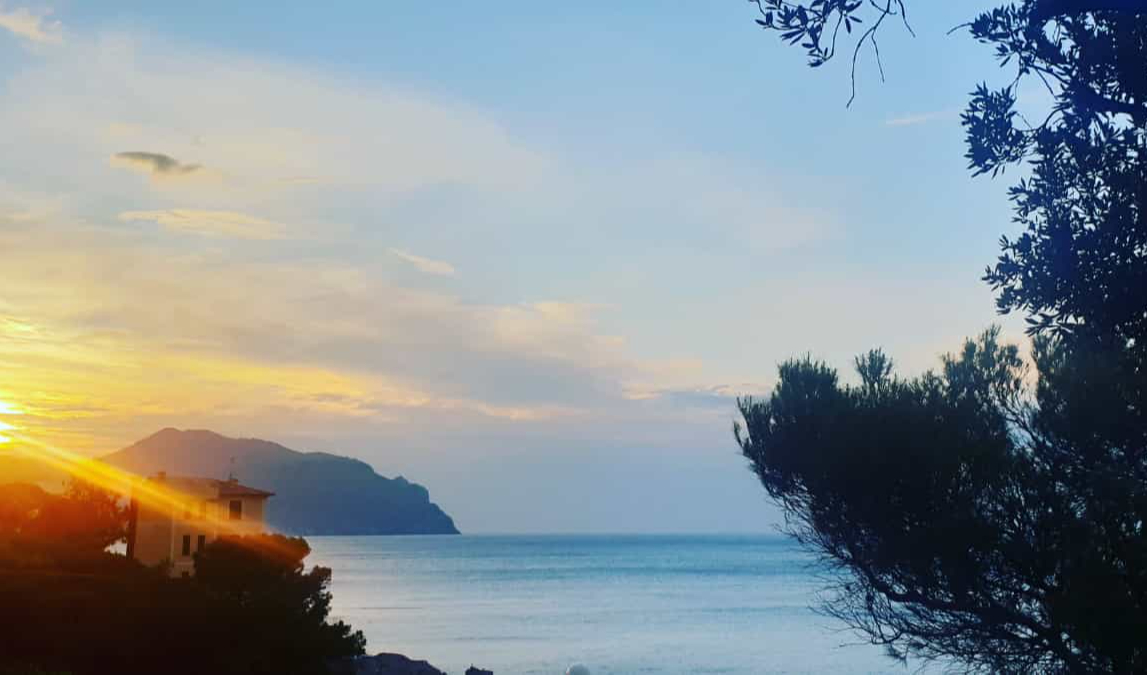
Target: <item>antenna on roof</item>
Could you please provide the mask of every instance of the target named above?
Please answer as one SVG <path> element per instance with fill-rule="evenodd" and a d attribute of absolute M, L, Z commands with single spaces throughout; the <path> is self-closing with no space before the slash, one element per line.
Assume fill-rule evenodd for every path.
<path fill-rule="evenodd" d="M 234 455 L 230 459 L 230 466 L 228 478 L 228 481 L 232 481 L 236 480 L 234 472 L 234 466 L 236 458 Z"/>

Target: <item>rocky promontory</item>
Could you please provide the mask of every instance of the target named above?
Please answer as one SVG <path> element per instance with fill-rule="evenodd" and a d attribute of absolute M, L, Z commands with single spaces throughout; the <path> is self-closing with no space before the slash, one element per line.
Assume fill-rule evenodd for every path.
<path fill-rule="evenodd" d="M 160 471 L 173 475 L 186 475 L 221 478 L 233 475 L 246 485 L 274 492 L 276 496 L 268 502 L 265 518 L 268 525 L 277 531 L 294 535 L 351 535 L 458 534 L 453 520 L 431 500 L 427 489 L 402 477 L 389 478 L 379 475 L 370 465 L 357 459 L 321 452 L 299 452 L 270 441 L 248 438 L 231 438 L 206 430 L 181 430 L 167 428 L 101 459 L 111 465 L 142 475 L 152 475 Z"/>

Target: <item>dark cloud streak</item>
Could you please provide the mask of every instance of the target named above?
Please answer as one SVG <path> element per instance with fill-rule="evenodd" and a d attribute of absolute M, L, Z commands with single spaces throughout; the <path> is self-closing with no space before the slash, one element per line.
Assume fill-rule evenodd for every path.
<path fill-rule="evenodd" d="M 201 169 L 201 165 L 195 164 L 183 164 L 176 159 L 166 154 L 141 151 L 128 151 L 115 154 L 112 158 L 130 167 L 143 170 L 154 175 L 167 176 L 177 176 L 193 173 Z"/>

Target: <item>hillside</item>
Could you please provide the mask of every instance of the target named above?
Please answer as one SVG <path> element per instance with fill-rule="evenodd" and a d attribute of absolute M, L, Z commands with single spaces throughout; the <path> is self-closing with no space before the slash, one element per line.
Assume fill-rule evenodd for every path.
<path fill-rule="evenodd" d="M 326 453 L 302 453 L 265 440 L 228 438 L 207 430 L 180 430 L 168 428 L 103 458 L 108 463 L 146 476 L 162 470 L 174 475 L 193 475 L 225 478 L 231 472 L 244 483 L 277 493 L 268 503 L 267 522 L 273 528 L 284 533 L 312 535 L 458 534 L 451 518 L 430 500 L 427 489 L 400 476 L 392 479 L 378 475 L 369 465 L 358 460 Z"/>

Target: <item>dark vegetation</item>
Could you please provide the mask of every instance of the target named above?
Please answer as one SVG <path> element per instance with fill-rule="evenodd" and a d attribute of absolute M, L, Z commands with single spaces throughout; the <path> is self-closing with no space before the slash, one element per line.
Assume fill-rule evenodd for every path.
<path fill-rule="evenodd" d="M 53 495 L 33 486 L 18 484 L 0 486 L 0 647 L 0 673 L 176 673 L 309 674 L 325 672 L 328 660 L 363 654 L 364 638 L 345 624 L 328 622 L 330 570 L 316 567 L 307 572 L 302 561 L 310 551 L 305 540 L 274 535 L 221 539 L 204 549 L 196 559 L 197 577 L 190 579 L 170 579 L 162 569 L 149 569 L 104 549 L 124 538 L 127 514 L 114 498 L 90 486 L 74 482 L 65 495 Z"/>
<path fill-rule="evenodd" d="M 856 359 L 858 384 L 843 384 L 834 369 L 810 359 L 787 361 L 769 398 L 741 400 L 737 440 L 768 493 L 782 506 L 790 532 L 818 552 L 840 575 L 826 597 L 825 608 L 897 657 L 938 658 L 990 672 L 1147 672 L 1147 202 L 1147 3 L 1133 0 L 1028 0 L 985 12 L 963 27 L 1014 70 L 1015 77 L 1001 88 L 978 85 L 962 118 L 972 173 L 995 175 L 1022 163 L 1026 176 L 1010 189 L 1020 236 L 1001 239 L 1002 255 L 983 277 L 997 292 L 998 310 L 1024 312 L 1034 343 L 1030 366 L 991 329 L 945 358 L 940 371 L 909 379 L 897 377 L 887 355 L 877 350 Z M 877 33 L 890 17 L 903 21 L 908 0 L 818 0 L 808 3 L 754 0 L 762 27 L 805 49 L 814 67 L 832 60 L 838 43 L 851 40 L 852 65 L 865 46 L 877 50 Z M 1055 100 L 1045 117 L 1030 123 L 1015 111 L 1017 85 L 1034 78 Z"/>
<path fill-rule="evenodd" d="M 207 430 L 178 430 L 169 428 L 160 431 L 128 447 L 102 458 L 105 462 L 141 475 L 151 475 L 156 472 L 224 478 L 232 472 L 245 483 L 274 492 L 278 495 L 267 504 L 267 524 L 277 531 L 306 535 L 458 534 L 451 517 L 431 501 L 427 489 L 402 477 L 390 478 L 379 475 L 366 463 L 346 457 L 325 453 L 302 453 L 265 440 L 228 438 Z"/>

